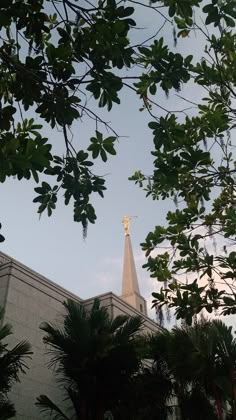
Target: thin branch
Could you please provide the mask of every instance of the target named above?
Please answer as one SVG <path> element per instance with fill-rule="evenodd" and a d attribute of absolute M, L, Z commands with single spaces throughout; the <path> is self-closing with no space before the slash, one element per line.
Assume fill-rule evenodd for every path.
<path fill-rule="evenodd" d="M 162 6 L 154 6 L 156 7 L 142 3 L 136 0 L 129 0 L 131 3 L 136 4 L 140 6 L 145 7 L 149 9 L 154 11 L 160 15 L 167 21 L 172 24 L 172 21 L 161 12 L 160 9 L 164 7 Z"/>
<path fill-rule="evenodd" d="M 166 24 L 167 21 L 164 21 L 164 22 L 154 35 L 151 36 L 144 41 L 142 43 L 131 46 L 131 48 L 134 48 L 139 47 L 145 44 L 151 40 L 155 38 L 157 38 L 155 37 L 159 34 Z"/>
<path fill-rule="evenodd" d="M 88 115 L 93 119 L 98 121 L 106 127 L 118 138 L 122 137 L 120 136 L 119 136 L 117 132 L 111 127 L 109 123 L 103 120 L 94 112 L 90 109 L 82 105 L 79 105 L 79 109 L 80 108 Z"/>

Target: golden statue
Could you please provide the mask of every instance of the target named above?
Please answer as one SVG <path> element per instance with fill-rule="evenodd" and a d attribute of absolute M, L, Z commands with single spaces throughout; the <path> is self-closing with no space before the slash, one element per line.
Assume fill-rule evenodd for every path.
<path fill-rule="evenodd" d="M 124 216 L 123 219 L 122 223 L 124 224 L 125 233 L 125 237 L 126 236 L 130 234 L 129 228 L 130 224 L 130 220 L 133 218 L 135 218 L 138 216 Z"/>

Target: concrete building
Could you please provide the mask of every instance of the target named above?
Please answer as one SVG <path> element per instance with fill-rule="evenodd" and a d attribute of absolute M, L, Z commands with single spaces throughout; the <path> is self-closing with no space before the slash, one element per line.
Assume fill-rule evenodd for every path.
<path fill-rule="evenodd" d="M 27 375 L 22 376 L 22 382 L 14 386 L 10 396 L 15 405 L 17 413 L 16 419 L 33 420 L 43 419 L 35 405 L 36 397 L 42 394 L 46 394 L 57 403 L 61 403 L 62 395 L 59 388 L 52 370 L 48 369 L 47 364 L 49 359 L 42 340 L 43 334 L 39 327 L 43 321 L 54 322 L 60 320 L 63 315 L 63 302 L 67 299 L 72 299 L 83 305 L 89 310 L 95 298 L 84 300 L 68 291 L 5 254 L 0 253 L 0 304 L 5 310 L 4 322 L 8 322 L 12 325 L 14 333 L 8 341 L 11 346 L 24 339 L 30 342 L 32 346 L 33 355 L 28 364 L 29 368 Z M 142 314 L 145 331 L 154 332 L 158 330 L 158 325 L 147 316 L 146 302 L 140 293 L 133 255 L 129 231 L 126 230 L 122 292 L 121 298 L 110 292 L 98 296 L 102 305 L 108 308 L 111 318 L 119 314 L 138 315 Z"/>

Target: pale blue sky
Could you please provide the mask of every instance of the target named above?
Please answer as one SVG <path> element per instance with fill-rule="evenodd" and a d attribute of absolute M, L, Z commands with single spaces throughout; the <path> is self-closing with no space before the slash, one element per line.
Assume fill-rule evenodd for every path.
<path fill-rule="evenodd" d="M 39 221 L 37 206 L 31 202 L 35 195 L 33 182 L 10 180 L 0 186 L 0 195 L 1 199 L 0 216 L 6 241 L 1 246 L 1 250 L 83 298 L 110 291 L 119 295 L 121 291 L 122 268 L 124 237 L 122 219 L 125 214 L 139 216 L 132 222 L 131 236 L 141 291 L 150 303 L 151 293 L 155 287 L 155 281 L 149 279 L 148 273 L 141 268 L 144 260 L 139 244 L 144 240 L 146 235 L 155 225 L 164 223 L 166 213 L 173 205 L 169 202 L 157 202 L 145 198 L 145 193 L 127 179 L 136 170 L 140 169 L 146 174 L 152 173 L 152 132 L 146 125 L 152 118 L 145 112 L 138 112 L 141 104 L 131 91 L 127 90 L 121 95 L 122 102 L 120 106 L 114 106 L 114 110 L 109 115 L 103 110 L 99 110 L 100 116 L 110 121 L 119 134 L 128 138 L 121 138 L 117 147 L 117 156 L 110 158 L 106 165 L 97 160 L 94 173 L 107 174 L 107 191 L 104 199 L 94 198 L 94 203 L 98 219 L 95 225 L 89 225 L 87 240 L 83 240 L 81 226 L 73 221 L 72 208 L 64 206 L 61 199 L 53 216 L 49 219 L 45 213 Z M 162 22 L 155 13 L 145 13 L 146 9 L 137 14 L 140 27 L 146 28 L 143 32 L 139 30 L 134 32 L 135 41 L 157 31 Z M 74 143 L 81 149 L 94 130 L 93 125 L 87 120 L 73 125 Z M 199 50 L 199 38 L 193 36 L 191 40 L 179 41 L 177 49 L 186 55 Z M 187 104 L 180 101 L 173 93 L 168 101 L 158 90 L 156 100 L 170 109 L 185 108 Z M 51 131 L 45 126 L 45 133 L 49 135 L 55 149 L 60 153 L 63 149 L 61 133 Z M 174 51 L 172 30 L 168 24 L 161 32 Z M 192 85 L 185 93 L 186 98 L 191 99 L 199 95 Z"/>

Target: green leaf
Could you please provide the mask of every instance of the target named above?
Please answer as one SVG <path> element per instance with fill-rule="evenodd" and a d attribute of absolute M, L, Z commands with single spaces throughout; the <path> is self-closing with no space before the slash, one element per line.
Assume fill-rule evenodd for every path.
<path fill-rule="evenodd" d="M 170 7 L 169 8 L 169 16 L 172 17 L 175 15 L 176 9 L 174 4 L 172 3 Z"/>
<path fill-rule="evenodd" d="M 107 143 L 104 142 L 103 146 L 106 152 L 107 152 L 112 155 L 116 155 L 116 150 L 114 148 L 113 144 Z"/>
<path fill-rule="evenodd" d="M 98 148 L 93 148 L 92 155 L 93 159 L 96 159 L 98 156 L 100 152 L 100 147 L 96 147 Z"/>
<path fill-rule="evenodd" d="M 228 16 L 224 16 L 224 19 L 227 25 L 227 26 L 231 27 L 235 27 L 235 20 L 232 18 Z"/>
<path fill-rule="evenodd" d="M 103 161 L 106 162 L 107 160 L 107 155 L 104 149 L 103 148 L 100 150 L 100 154 Z"/>

